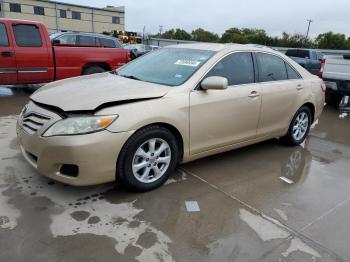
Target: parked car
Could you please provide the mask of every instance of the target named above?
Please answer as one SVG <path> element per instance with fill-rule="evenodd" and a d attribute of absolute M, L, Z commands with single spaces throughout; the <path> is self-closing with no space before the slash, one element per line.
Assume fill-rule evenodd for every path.
<path fill-rule="evenodd" d="M 133 56 L 134 53 L 134 58 L 140 57 L 141 56 L 152 51 L 158 50 L 159 48 L 158 46 L 154 46 L 141 44 L 128 44 L 123 47 L 130 50 L 131 50 Z"/>
<path fill-rule="evenodd" d="M 324 55 L 320 52 L 312 49 L 288 49 L 286 53 L 287 57 L 288 56 L 295 61 L 300 65 L 306 69 L 311 73 L 315 75 L 319 75 L 321 67 L 322 61 Z"/>
<path fill-rule="evenodd" d="M 49 84 L 34 93 L 20 115 L 17 127 L 18 140 L 25 159 L 44 176 L 72 185 L 90 185 L 117 180 L 130 189 L 140 191 L 151 190 L 161 185 L 167 180 L 178 163 L 183 163 L 280 136 L 283 142 L 289 145 L 298 145 L 303 142 L 309 131 L 311 125 L 320 115 L 324 106 L 324 83 L 320 78 L 311 74 L 292 60 L 280 53 L 271 49 L 240 45 L 206 44 L 201 43 L 179 45 L 164 48 L 137 59 L 114 72 L 69 79 Z"/>
<path fill-rule="evenodd" d="M 98 73 L 114 70 L 130 61 L 130 51 L 120 48 L 106 48 L 93 46 L 88 46 L 86 41 L 85 46 L 67 45 L 52 44 L 45 25 L 39 22 L 8 19 L 0 19 L 0 84 L 6 84 L 10 85 L 19 84 L 29 84 L 44 83 L 76 76 Z M 88 40 L 101 41 L 100 38 L 84 37 L 79 36 L 78 41 Z"/>
<path fill-rule="evenodd" d="M 333 105 L 338 104 L 341 100 L 344 95 L 350 95 L 350 55 L 326 55 L 324 64 L 322 67 L 321 72 L 321 76 L 325 82 L 327 88 L 326 93 L 326 102 Z"/>
<path fill-rule="evenodd" d="M 119 40 L 113 37 L 105 35 L 92 33 L 85 33 L 63 32 L 58 32 L 60 33 L 51 34 L 50 37 L 51 42 L 55 45 L 67 45 L 72 46 L 70 45 L 81 46 L 87 46 L 91 47 L 93 46 L 97 47 L 114 48 L 123 48 L 123 47 L 119 41 Z"/>

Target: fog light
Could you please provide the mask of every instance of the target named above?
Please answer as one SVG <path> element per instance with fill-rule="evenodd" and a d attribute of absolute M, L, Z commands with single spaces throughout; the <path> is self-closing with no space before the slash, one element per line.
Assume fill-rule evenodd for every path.
<path fill-rule="evenodd" d="M 60 170 L 60 174 L 71 177 L 78 177 L 79 171 L 79 167 L 76 165 L 65 164 L 61 166 Z"/>

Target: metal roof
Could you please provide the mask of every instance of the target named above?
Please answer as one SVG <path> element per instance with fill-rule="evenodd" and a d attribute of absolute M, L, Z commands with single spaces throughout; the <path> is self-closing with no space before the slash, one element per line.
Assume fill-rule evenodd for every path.
<path fill-rule="evenodd" d="M 36 0 L 36 1 L 49 3 L 58 4 L 73 6 L 83 8 L 87 8 L 97 10 L 107 11 L 112 12 L 125 13 L 125 9 L 124 6 L 112 7 L 112 5 L 109 9 L 108 6 L 104 8 L 88 6 L 81 5 L 69 3 L 56 1 L 46 0 Z"/>

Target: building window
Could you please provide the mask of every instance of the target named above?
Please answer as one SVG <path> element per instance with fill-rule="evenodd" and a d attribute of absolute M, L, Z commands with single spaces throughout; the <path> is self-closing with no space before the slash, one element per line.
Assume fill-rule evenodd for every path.
<path fill-rule="evenodd" d="M 66 10 L 59 10 L 60 12 L 60 17 L 63 18 L 67 18 L 67 14 Z"/>
<path fill-rule="evenodd" d="M 72 11 L 72 19 L 79 20 L 81 20 L 81 13 L 76 11 Z"/>
<path fill-rule="evenodd" d="M 45 11 L 44 7 L 36 6 L 34 6 L 34 14 L 39 15 L 45 15 Z"/>
<path fill-rule="evenodd" d="M 14 3 L 10 3 L 10 11 L 12 12 L 16 12 L 20 13 L 21 11 L 21 5 L 19 4 Z"/>
<path fill-rule="evenodd" d="M 115 24 L 120 24 L 120 17 L 112 17 L 112 23 Z"/>

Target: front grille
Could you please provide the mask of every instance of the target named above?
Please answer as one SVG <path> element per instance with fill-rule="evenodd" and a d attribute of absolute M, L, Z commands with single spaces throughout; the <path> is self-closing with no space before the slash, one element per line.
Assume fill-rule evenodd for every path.
<path fill-rule="evenodd" d="M 24 116 L 23 115 L 22 124 L 23 128 L 27 133 L 32 134 L 36 133 L 39 129 L 43 127 L 51 118 L 47 116 L 42 115 L 34 112 L 31 112 Z"/>

